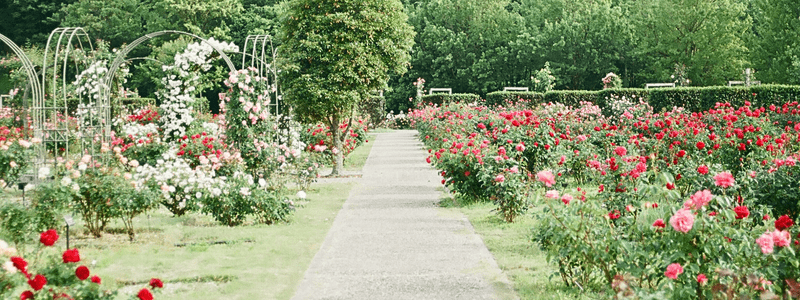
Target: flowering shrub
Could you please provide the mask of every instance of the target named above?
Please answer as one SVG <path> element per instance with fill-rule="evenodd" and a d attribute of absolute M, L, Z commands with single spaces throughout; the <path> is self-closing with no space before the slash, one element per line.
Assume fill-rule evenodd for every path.
<path fill-rule="evenodd" d="M 600 109 L 589 104 L 576 108 L 548 103 L 531 110 L 517 104 L 495 109 L 462 105 L 420 108 L 409 114 L 430 154 L 427 161 L 442 170 L 443 182 L 456 193 L 475 199 L 494 200 L 505 220 L 510 207 L 527 207 L 526 201 L 544 205 L 534 239 L 559 268 L 559 274 L 566 284 L 603 290 L 609 287 L 620 297 L 643 298 L 730 298 L 732 294 L 769 298 L 775 295 L 797 295 L 799 232 L 796 225 L 798 196 L 797 160 L 800 156 L 800 128 L 797 101 L 758 109 L 746 102 L 737 109 L 723 102 L 704 112 L 686 112 L 680 108 L 658 113 L 641 101 L 610 95 L 609 116 L 600 115 Z M 500 188 L 516 174 L 524 174 L 514 186 L 515 196 Z"/>
<path fill-rule="evenodd" d="M 58 251 L 53 246 L 59 237 L 55 230 L 48 230 L 41 233 L 39 237 L 40 245 L 35 253 L 28 255 L 24 253 L 18 253 L 17 249 L 11 247 L 4 241 L 0 240 L 0 261 L 3 269 L 0 273 L 0 296 L 4 299 L 40 299 L 44 298 L 53 299 L 115 299 L 118 291 L 105 290 L 101 288 L 102 280 L 98 275 L 93 275 L 89 266 L 84 265 L 78 249 L 69 249 L 58 255 Z M 137 296 L 142 300 L 152 300 L 153 296 L 149 288 L 142 288 Z M 154 278 L 150 281 L 150 288 L 154 291 L 163 287 L 163 283 L 160 279 Z"/>
<path fill-rule="evenodd" d="M 602 80 L 604 86 L 603 87 L 604 89 L 615 88 L 622 88 L 622 81 L 620 77 L 612 72 L 606 75 Z"/>
<path fill-rule="evenodd" d="M 38 139 L 28 137 L 28 133 L 24 128 L 16 127 L 12 127 L 14 122 L 15 117 L 13 111 L 7 108 L 0 108 L 0 191 L 8 185 L 16 181 L 22 172 L 26 170 L 33 154 L 33 145 L 40 143 Z"/>

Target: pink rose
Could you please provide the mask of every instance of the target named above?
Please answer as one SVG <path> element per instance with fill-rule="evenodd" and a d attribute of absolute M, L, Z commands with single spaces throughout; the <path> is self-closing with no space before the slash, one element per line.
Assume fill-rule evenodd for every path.
<path fill-rule="evenodd" d="M 703 165 L 702 165 L 698 167 L 697 170 L 699 173 L 704 175 L 709 173 L 709 168 L 707 166 Z"/>
<path fill-rule="evenodd" d="M 790 233 L 787 231 L 781 231 L 776 229 L 771 234 L 774 245 L 775 246 L 782 247 L 786 247 L 790 245 L 791 239 Z"/>
<path fill-rule="evenodd" d="M 552 199 L 559 199 L 559 192 L 556 190 L 551 190 L 546 192 L 545 197 Z"/>
<path fill-rule="evenodd" d="M 674 229 L 681 232 L 686 233 L 692 229 L 695 218 L 691 210 L 683 208 L 679 210 L 671 217 L 669 222 Z"/>
<path fill-rule="evenodd" d="M 494 181 L 500 183 L 504 182 L 505 178 L 503 174 L 499 174 L 495 177 Z"/>
<path fill-rule="evenodd" d="M 573 197 L 572 196 L 568 194 L 564 194 L 561 199 L 561 201 L 565 204 L 569 204 L 572 199 L 573 201 Z"/>
<path fill-rule="evenodd" d="M 706 275 L 701 273 L 702 274 L 698 274 L 697 279 L 697 281 L 701 286 L 706 284 L 708 280 L 707 276 Z"/>
<path fill-rule="evenodd" d="M 681 265 L 677 263 L 671 263 L 667 268 L 665 273 L 665 276 L 671 279 L 677 279 L 678 275 L 682 274 L 683 273 L 683 269 Z"/>
<path fill-rule="evenodd" d="M 711 200 L 713 196 L 710 191 L 706 189 L 706 190 L 699 191 L 692 195 L 689 200 L 684 203 L 684 208 L 691 209 L 689 208 L 699 209 L 708 204 Z"/>
<path fill-rule="evenodd" d="M 769 254 L 773 253 L 773 247 L 774 243 L 773 239 L 772 234 L 773 233 L 767 232 L 763 234 L 757 239 L 756 238 L 756 242 L 760 247 L 763 254 Z"/>
<path fill-rule="evenodd" d="M 543 182 L 547 187 L 551 187 L 555 182 L 555 176 L 550 171 L 546 170 L 542 171 L 541 171 L 536 174 L 537 178 L 537 180 Z"/>
<path fill-rule="evenodd" d="M 714 176 L 715 181 L 715 185 L 725 188 L 732 186 L 735 180 L 730 172 L 722 172 Z"/>
<path fill-rule="evenodd" d="M 627 149 L 625 147 L 619 146 L 615 148 L 614 151 L 618 156 L 623 156 L 627 154 Z"/>

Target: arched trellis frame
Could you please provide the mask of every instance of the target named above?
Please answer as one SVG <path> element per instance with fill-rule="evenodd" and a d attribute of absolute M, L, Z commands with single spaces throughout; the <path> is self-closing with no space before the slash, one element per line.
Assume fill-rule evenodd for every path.
<path fill-rule="evenodd" d="M 266 84 L 268 88 L 269 97 L 271 100 L 270 107 L 270 111 L 276 115 L 280 115 L 279 106 L 281 100 L 280 89 L 278 82 L 276 63 L 277 54 L 277 50 L 273 45 L 271 36 L 267 35 L 247 35 L 242 51 L 243 55 L 242 60 L 242 69 L 252 67 L 256 69 L 260 77 L 267 79 Z"/>
<path fill-rule="evenodd" d="M 33 100 L 32 103 L 38 103 L 43 101 L 44 97 L 44 91 L 36 72 L 35 66 L 30 59 L 18 45 L 4 35 L 0 34 L 0 40 L 11 49 L 21 62 L 28 81 L 28 86 L 31 93 L 30 94 Z M 27 120 L 27 116 L 23 115 L 22 118 Z M 24 113 L 27 113 L 27 110 L 23 110 Z M 35 173 L 32 179 L 36 178 Z"/>
<path fill-rule="evenodd" d="M 49 36 L 44 51 L 43 61 L 41 73 L 41 91 L 46 92 L 48 96 L 34 101 L 34 136 L 42 140 L 43 146 L 38 148 L 38 158 L 36 172 L 40 166 L 47 164 L 48 156 L 59 157 L 64 157 L 72 153 L 70 149 L 74 141 L 79 141 L 81 154 L 89 154 L 96 158 L 100 147 L 95 147 L 110 140 L 110 106 L 107 101 L 74 95 L 78 105 L 84 105 L 88 107 L 87 114 L 93 116 L 85 119 L 81 118 L 77 120 L 77 130 L 73 130 L 67 121 L 71 114 L 69 100 L 70 96 L 68 86 L 73 81 L 68 79 L 68 72 L 70 64 L 74 64 L 74 71 L 78 74 L 89 65 L 82 65 L 69 54 L 74 51 L 80 51 L 85 52 L 94 50 L 89 37 L 83 28 L 79 27 L 56 28 Z M 50 160 L 55 165 L 56 159 Z"/>
<path fill-rule="evenodd" d="M 201 41 L 214 49 L 221 57 L 231 72 L 235 72 L 236 68 L 230 58 L 220 49 L 202 37 L 187 32 L 179 31 L 160 31 L 147 34 L 137 39 L 120 51 L 118 53 L 115 59 L 109 68 L 103 81 L 104 83 L 103 98 L 109 103 L 111 94 L 110 87 L 117 70 L 127 61 L 126 56 L 135 48 L 141 44 L 153 38 L 165 35 L 181 35 L 188 36 Z"/>
<path fill-rule="evenodd" d="M 269 108 L 269 112 L 276 116 L 281 117 L 278 121 L 279 131 L 276 131 L 273 140 L 279 144 L 290 143 L 289 134 L 289 129 L 290 117 L 286 114 L 281 115 L 281 104 L 282 98 L 278 79 L 277 58 L 277 48 L 274 47 L 271 35 L 247 35 L 242 51 L 242 69 L 249 68 L 254 68 L 259 76 L 266 79 L 265 83 L 270 101 Z"/>

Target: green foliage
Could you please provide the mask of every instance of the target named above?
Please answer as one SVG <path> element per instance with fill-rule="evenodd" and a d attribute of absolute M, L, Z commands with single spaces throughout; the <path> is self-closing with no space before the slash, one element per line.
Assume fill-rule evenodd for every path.
<path fill-rule="evenodd" d="M 501 105 L 505 106 L 516 103 L 520 101 L 526 101 L 533 105 L 542 102 L 544 98 L 544 94 L 539 92 L 508 91 L 498 91 L 487 94 L 485 101 L 487 106 L 497 106 Z"/>
<path fill-rule="evenodd" d="M 353 114 L 355 107 L 360 100 L 368 97 L 371 91 L 384 89 L 391 74 L 403 74 L 407 69 L 414 31 L 406 22 L 407 18 L 399 0 L 376 0 L 362 1 L 350 0 L 334 2 L 314 0 L 292 0 L 288 5 L 281 32 L 281 78 L 286 102 L 293 107 L 298 120 L 309 122 L 323 122 L 333 129 Z M 340 148 L 344 138 L 335 130 L 331 130 L 336 147 Z M 341 168 L 341 156 L 338 156 L 334 173 Z"/>
<path fill-rule="evenodd" d="M 367 98 L 366 98 L 359 102 L 358 109 L 359 114 L 363 117 L 368 117 L 371 123 L 370 127 L 375 127 L 380 124 L 385 120 L 386 116 L 385 104 L 386 100 L 385 97 L 373 95 Z"/>
<path fill-rule="evenodd" d="M 100 0 L 79 0 L 67 6 L 62 7 L 54 17 L 61 21 L 60 27 L 82 27 L 92 39 L 101 39 L 110 43 L 112 47 L 119 47 L 126 43 L 129 43 L 149 32 L 156 28 L 147 28 L 148 21 L 155 21 L 158 17 L 157 12 L 149 8 L 153 5 L 141 0 L 116 0 L 112 1 Z"/>
<path fill-rule="evenodd" d="M 440 106 L 444 104 L 455 103 L 470 103 L 475 102 L 480 100 L 480 96 L 475 94 L 433 94 L 429 95 L 422 96 L 422 102 L 425 104 L 431 104 Z"/>
<path fill-rule="evenodd" d="M 27 208 L 20 204 L 14 203 L 5 203 L 0 206 L 0 236 L 4 240 L 12 242 L 18 246 L 31 238 L 32 233 L 36 231 L 37 224 L 36 219 L 36 215 L 34 211 Z"/>
<path fill-rule="evenodd" d="M 728 102 L 734 105 L 739 106 L 744 105 L 744 101 L 750 101 L 754 107 L 768 106 L 772 104 L 777 105 L 787 102 L 796 101 L 800 100 L 800 86 L 768 85 L 762 85 L 750 87 L 711 87 L 656 89 L 649 90 L 648 101 L 655 110 L 659 111 L 663 108 L 668 110 L 675 106 L 682 107 L 694 111 L 700 111 L 712 108 L 718 103 Z"/>
<path fill-rule="evenodd" d="M 39 44 L 43 45 L 51 31 L 58 27 L 59 22 L 51 17 L 63 6 L 75 2 L 75 0 L 10 0 L 0 2 L 0 9 L 3 13 L 3 17 L 0 21 L 0 33 L 6 36 L 19 45 Z"/>
<path fill-rule="evenodd" d="M 759 74 L 760 79 L 765 82 L 774 83 L 800 84 L 800 59 L 800 17 L 800 6 L 795 0 L 752 0 L 750 10 L 753 20 L 753 32 L 748 35 L 748 46 L 751 52 L 751 62 Z"/>
<path fill-rule="evenodd" d="M 700 0 L 690 0 L 677 3 L 670 1 L 641 1 L 631 2 L 632 22 L 637 28 L 636 41 L 636 51 L 642 58 L 652 61 L 638 74 L 651 82 L 664 82 L 668 80 L 675 64 L 684 64 L 687 69 L 687 77 L 696 85 L 721 85 L 731 78 L 737 78 L 747 61 L 747 47 L 742 38 L 742 34 L 752 27 L 752 19 L 746 14 L 747 5 L 745 1 L 733 0 L 710 1 Z"/>

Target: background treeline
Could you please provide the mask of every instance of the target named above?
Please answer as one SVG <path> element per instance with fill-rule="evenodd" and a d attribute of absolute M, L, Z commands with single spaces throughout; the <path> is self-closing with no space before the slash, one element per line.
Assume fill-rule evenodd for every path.
<path fill-rule="evenodd" d="M 405 8 L 416 34 L 410 70 L 406 75 L 393 77 L 386 93 L 388 110 L 406 110 L 417 90 L 411 83 L 419 77 L 426 79 L 425 87 L 449 87 L 458 93 L 475 93 L 482 96 L 507 86 L 534 86 L 532 76 L 548 62 L 556 83 L 555 89 L 597 90 L 602 88 L 601 78 L 611 71 L 622 77 L 624 87 L 642 87 L 649 82 L 672 82 L 678 79 L 689 79 L 692 86 L 724 85 L 728 80 L 743 80 L 745 67 L 756 70 L 754 79 L 767 83 L 800 84 L 800 6 L 796 0 L 586 0 L 405 0 Z M 0 32 L 20 44 L 43 45 L 48 33 L 57 26 L 83 26 L 93 38 L 105 39 L 115 48 L 149 32 L 170 29 L 181 30 L 242 44 L 247 34 L 276 34 L 284 4 L 276 0 L 11 0 L 0 3 L 4 16 L 0 21 Z M 129 82 L 145 97 L 157 85 L 144 71 Z M 145 55 L 171 57 L 170 48 L 154 43 Z M 157 70 L 156 66 L 138 67 Z"/>

